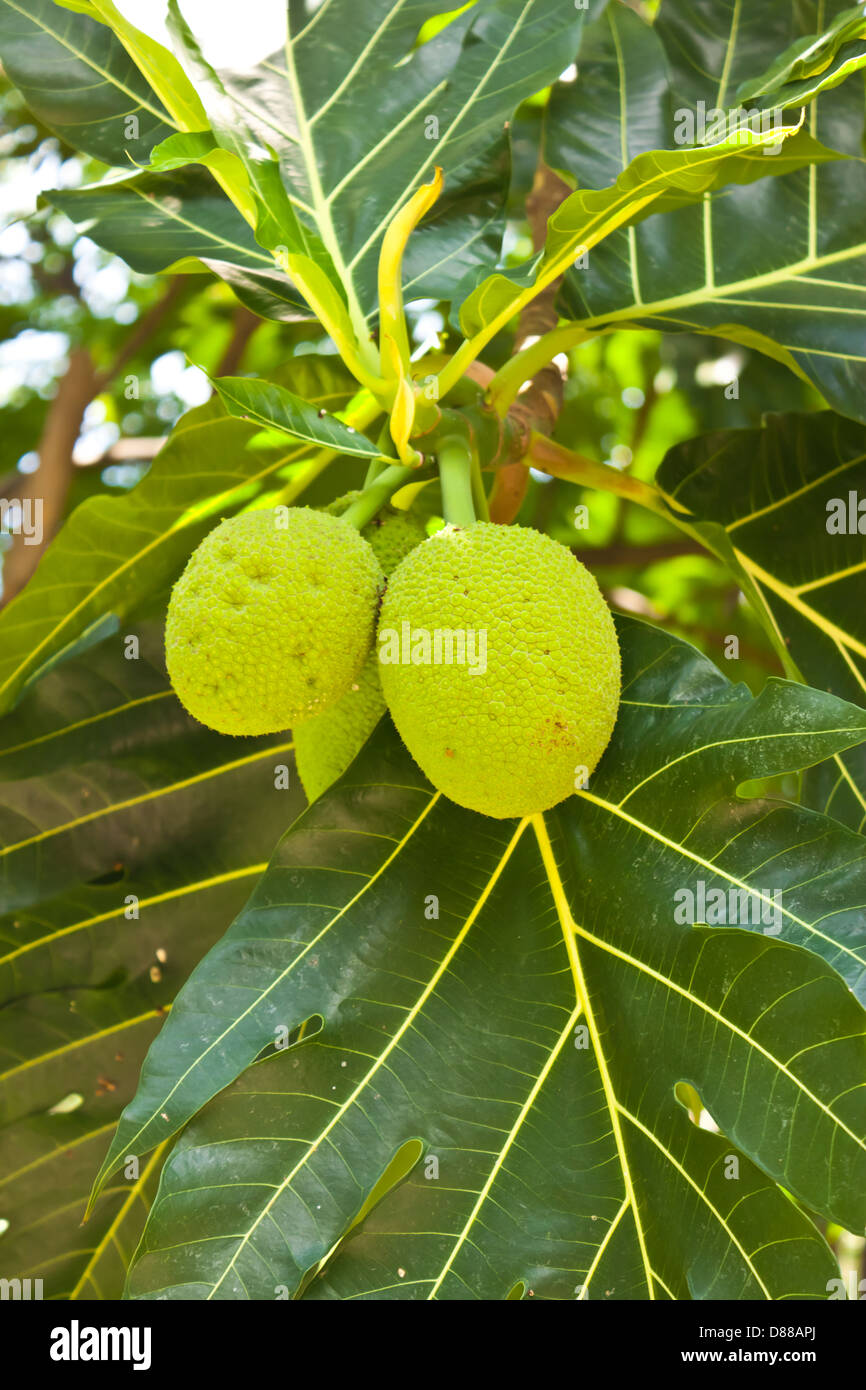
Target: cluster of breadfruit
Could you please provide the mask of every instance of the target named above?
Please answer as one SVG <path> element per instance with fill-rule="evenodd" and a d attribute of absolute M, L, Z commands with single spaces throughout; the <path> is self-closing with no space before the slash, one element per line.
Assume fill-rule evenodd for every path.
<path fill-rule="evenodd" d="M 558 804 L 573 792 L 598 763 L 613 730 L 620 694 L 620 658 L 612 617 L 594 578 L 563 545 L 532 529 L 480 522 L 465 528 L 447 526 L 430 537 L 414 515 L 388 508 L 360 532 L 342 517 L 349 497 L 326 508 L 257 509 L 221 522 L 198 546 L 172 593 L 166 628 L 166 657 L 172 685 L 184 706 L 198 721 L 225 734 L 260 735 L 292 728 L 298 770 L 309 799 L 314 800 L 348 768 L 387 709 L 410 753 L 435 787 L 459 805 L 496 818 L 531 815 Z M 485 664 L 430 659 L 431 644 L 402 644 L 403 659 L 382 660 L 378 634 L 468 633 L 485 638 Z"/>

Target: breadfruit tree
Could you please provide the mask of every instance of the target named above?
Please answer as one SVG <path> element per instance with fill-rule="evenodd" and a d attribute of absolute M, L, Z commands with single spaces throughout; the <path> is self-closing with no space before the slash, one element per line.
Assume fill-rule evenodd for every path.
<path fill-rule="evenodd" d="M 5 1160 L 0 1178 L 0 1272 L 43 1277 L 51 1296 L 159 1299 L 825 1299 L 848 1287 L 838 1241 L 866 1232 L 866 421 L 864 88 L 866 16 L 862 3 L 480 0 L 457 10 L 425 0 L 290 0 L 282 41 L 256 63 L 233 65 L 171 0 L 161 37 L 143 33 L 109 0 L 0 0 L 0 62 L 34 119 L 77 154 L 88 178 L 45 190 L 37 217 L 57 217 L 141 276 L 173 276 L 234 298 L 274 333 L 265 370 L 210 371 L 212 397 L 181 417 L 137 486 L 71 507 L 30 579 L 0 614 L 0 1085 Z"/>

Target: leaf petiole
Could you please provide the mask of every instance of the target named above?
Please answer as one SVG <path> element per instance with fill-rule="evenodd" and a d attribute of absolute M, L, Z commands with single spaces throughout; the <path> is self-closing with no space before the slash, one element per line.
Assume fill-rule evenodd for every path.
<path fill-rule="evenodd" d="M 528 343 L 526 347 L 507 360 L 491 379 L 485 391 L 485 399 L 500 418 L 504 418 L 524 383 L 530 380 L 559 354 L 588 340 L 594 334 L 579 324 L 569 323 L 557 327 Z"/>

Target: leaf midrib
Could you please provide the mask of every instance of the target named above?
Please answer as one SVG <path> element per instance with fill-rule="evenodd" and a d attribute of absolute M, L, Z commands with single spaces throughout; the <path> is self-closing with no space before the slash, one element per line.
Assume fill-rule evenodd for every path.
<path fill-rule="evenodd" d="M 632 785 L 619 804 L 622 808 L 630 798 L 657 777 L 662 775 L 678 764 L 706 752 L 720 748 L 766 742 L 782 739 L 803 739 L 804 730 L 794 730 L 745 736 L 736 736 L 702 744 L 683 753 L 658 767 L 639 782 Z M 817 736 L 823 736 L 843 734 L 856 734 L 856 730 L 846 726 L 842 728 L 824 728 L 808 731 Z M 730 712 L 734 712 L 735 706 L 731 705 L 726 707 Z M 861 731 L 866 740 L 866 723 Z M 852 737 L 852 746 L 856 746 L 856 739 Z"/>
<path fill-rule="evenodd" d="M 575 794 L 624 821 L 679 855 L 690 860 L 712 876 L 722 878 L 734 886 L 756 897 L 766 906 L 778 910 L 806 932 L 824 941 L 842 954 L 848 955 L 862 967 L 866 962 L 855 950 L 819 931 L 816 926 L 798 917 L 783 905 L 771 901 L 758 889 L 752 888 L 748 883 L 691 851 L 687 847 L 672 840 L 646 823 L 626 813 L 617 805 L 586 791 L 582 791 Z"/>
<path fill-rule="evenodd" d="M 0 759 L 17 754 L 33 747 L 70 734 L 161 699 L 176 698 L 172 690 L 167 689 L 154 692 L 148 695 L 129 700 L 124 703 L 79 720 L 60 728 L 48 732 L 21 743 L 0 749 Z"/>
<path fill-rule="evenodd" d="M 484 1205 L 509 1153 L 515 1142 L 567 1040 L 570 1036 L 583 1008 L 582 1003 L 578 1001 L 559 1037 L 550 1052 L 500 1149 L 470 1213 L 428 1296 L 428 1301 L 433 1300 L 466 1241 L 480 1211 Z"/>
<path fill-rule="evenodd" d="M 394 203 L 395 210 L 408 194 L 412 186 L 419 180 L 441 159 L 454 130 L 462 121 L 478 100 L 511 47 L 523 30 L 526 13 L 531 7 L 533 0 L 526 0 L 524 7 L 514 24 L 510 36 L 485 72 L 481 81 L 457 113 L 440 139 L 431 143 L 432 148 Z M 382 219 L 352 260 L 353 267 L 360 261 L 381 234 L 388 222 L 388 217 Z"/>
<path fill-rule="evenodd" d="M 139 911 L 148 907 L 157 906 L 246 877 L 263 874 L 267 867 L 267 862 L 262 862 L 236 869 L 172 889 L 148 898 L 139 898 L 137 905 Z M 126 904 L 121 903 L 118 907 L 57 929 L 22 945 L 5 955 L 0 955 L 0 967 L 6 966 L 15 959 L 32 951 L 43 948 L 58 940 L 122 916 L 127 910 Z"/>
<path fill-rule="evenodd" d="M 671 1165 L 703 1201 L 740 1254 L 762 1290 L 767 1300 L 772 1300 L 772 1295 L 759 1274 L 749 1255 L 728 1223 L 704 1191 L 657 1136 L 623 1105 L 617 1101 L 619 1112 L 628 1120 L 655 1145 Z"/>
<path fill-rule="evenodd" d="M 815 608 L 799 599 L 797 592 L 782 581 L 758 565 L 747 555 L 735 547 L 734 551 L 739 561 L 756 582 L 763 584 L 807 619 L 817 628 L 833 639 L 839 647 L 845 648 L 866 658 L 866 643 L 862 642 L 819 613 Z M 866 684 L 860 676 L 860 684 L 866 689 Z"/>
<path fill-rule="evenodd" d="M 370 889 L 383 875 L 436 805 L 442 793 L 436 792 L 428 796 L 426 805 L 391 853 L 352 898 L 335 914 L 278 975 L 264 988 L 256 992 L 255 999 L 214 1039 L 193 1060 L 179 1076 L 167 1093 L 130 1139 L 124 1142 L 124 1148 L 134 1145 L 195 1069 L 201 1065 L 210 1052 L 221 1045 L 225 1040 L 292 972 L 323 937 Z M 102 1180 L 114 1169 L 106 1167 L 112 1157 L 110 1152 L 97 1178 L 92 1203 Z"/>
<path fill-rule="evenodd" d="M 158 1008 L 149 1009 L 138 1015 L 116 1021 L 108 1026 L 64 1042 L 63 1045 L 24 1060 L 0 1074 L 0 1085 L 4 1085 L 12 1078 L 20 1074 L 82 1048 L 98 1043 L 108 1037 L 162 1017 L 169 1011 L 169 1005 Z"/>
<path fill-rule="evenodd" d="M 648 1259 L 639 1218 L 635 1192 L 630 1173 L 624 1139 L 618 1117 L 622 1115 L 650 1138 L 705 1202 L 741 1255 L 768 1299 L 771 1295 L 747 1253 L 728 1224 L 706 1195 L 658 1139 L 618 1100 L 607 1066 L 598 1029 L 595 1023 L 575 939 L 579 937 L 643 973 L 648 974 L 663 986 L 681 994 L 689 1003 L 701 1009 L 759 1051 L 823 1111 L 866 1152 L 866 1145 L 783 1065 L 746 1033 L 680 985 L 579 925 L 572 915 L 543 817 L 535 816 L 533 822 L 572 964 L 578 996 L 584 1000 L 586 1016 L 620 1155 L 627 1195 L 630 1199 L 644 1262 L 651 1299 L 655 1297 L 651 1281 L 655 1276 Z"/>
<path fill-rule="evenodd" d="M 618 1110 L 616 1095 L 584 976 L 576 941 L 576 926 L 570 908 L 543 815 L 532 816 L 533 827 L 560 924 L 574 982 L 577 1000 L 582 1004 L 591 1038 L 619 1159 L 626 1199 L 632 1209 L 649 1300 L 656 1300 L 647 1244 Z"/>
<path fill-rule="evenodd" d="M 123 801 L 109 804 L 59 825 L 48 828 L 22 840 L 0 847 L 0 858 L 32 845 L 78 828 L 93 821 L 195 786 L 204 782 L 278 753 L 291 751 L 295 745 L 291 742 L 270 746 L 253 754 L 228 762 L 163 787 L 154 789 Z"/>
<path fill-rule="evenodd" d="M 112 1243 L 117 1245 L 118 1253 L 122 1255 L 117 1239 L 117 1234 L 134 1204 L 140 1200 L 148 1207 L 144 1195 L 145 1186 L 166 1151 L 168 1140 L 155 1149 L 137 1179 L 130 1188 L 119 1210 L 91 1253 L 78 1279 L 67 1297 L 69 1301 L 74 1301 L 81 1297 L 81 1292 L 89 1281 L 98 1290 L 93 1274 L 107 1247 Z"/>
<path fill-rule="evenodd" d="M 736 517 L 732 522 L 726 524 L 724 528 L 730 537 L 731 532 L 789 504 L 813 489 L 851 468 L 866 462 L 866 452 L 844 462 L 815 478 L 803 483 L 800 487 L 788 492 L 762 507 L 745 515 Z M 682 479 L 672 494 L 662 494 L 667 498 L 674 499 L 683 484 L 690 479 Z M 703 464 L 692 471 L 691 477 L 700 472 Z"/>
<path fill-rule="evenodd" d="M 285 45 L 286 77 L 291 90 L 298 126 L 298 140 L 307 173 L 308 186 L 312 197 L 312 213 L 323 243 L 330 256 L 338 278 L 346 292 L 350 317 L 361 344 L 368 344 L 366 320 L 336 234 L 329 204 L 324 193 L 302 93 L 295 65 L 293 40 L 291 34 L 287 34 Z"/>

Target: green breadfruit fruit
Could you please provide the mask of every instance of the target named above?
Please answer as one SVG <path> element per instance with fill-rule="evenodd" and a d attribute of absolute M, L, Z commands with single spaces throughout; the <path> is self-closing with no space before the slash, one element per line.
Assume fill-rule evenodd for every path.
<path fill-rule="evenodd" d="M 612 617 L 593 576 L 559 542 L 528 528 L 478 523 L 466 529 L 447 527 L 410 554 L 391 576 L 380 614 L 378 641 L 381 680 L 386 702 L 404 743 L 430 781 L 448 797 L 466 808 L 497 818 L 525 816 L 549 809 L 570 795 L 596 767 L 614 729 L 620 693 L 620 655 Z"/>
<path fill-rule="evenodd" d="M 379 665 L 375 651 L 370 654 L 353 687 L 332 707 L 299 726 L 294 735 L 296 766 L 308 800 L 314 801 L 343 774 L 369 737 L 386 708 L 379 677 Z M 362 534 L 369 542 L 384 573 L 389 574 L 406 555 L 427 537 L 424 525 L 413 514 L 387 508 L 364 528 Z M 327 510 L 340 514 L 359 494 L 355 492 L 330 504 Z"/>
<path fill-rule="evenodd" d="M 341 515 L 347 510 L 349 506 L 360 498 L 361 494 L 361 489 L 354 489 L 344 494 L 321 507 L 321 510 L 333 515 Z"/>
<path fill-rule="evenodd" d="M 344 773 L 362 747 L 386 709 L 380 682 L 377 657 L 374 652 L 368 658 L 352 688 L 328 710 L 297 727 L 294 733 L 294 749 L 296 765 L 308 802 L 313 802 Z"/>
<path fill-rule="evenodd" d="M 166 660 L 172 684 L 183 705 L 197 720 L 222 733 L 256 735 L 280 731 L 308 719 L 339 700 L 359 674 L 370 651 L 383 575 L 372 548 L 348 522 L 310 508 L 260 509 L 223 521 L 197 546 L 171 596 L 166 626 Z"/>
<path fill-rule="evenodd" d="M 361 533 L 370 543 L 385 575 L 390 575 L 403 558 L 419 543 L 427 538 L 425 523 L 416 513 L 386 505 L 363 529 Z M 324 510 L 333 515 L 342 515 L 361 495 L 361 490 L 355 490 L 341 496 L 327 505 Z"/>
<path fill-rule="evenodd" d="M 387 507 L 363 529 L 362 534 L 369 542 L 386 576 L 390 576 L 402 560 L 423 541 L 427 540 L 427 534 L 423 521 L 410 513 Z"/>

